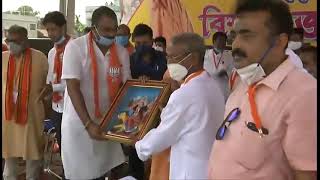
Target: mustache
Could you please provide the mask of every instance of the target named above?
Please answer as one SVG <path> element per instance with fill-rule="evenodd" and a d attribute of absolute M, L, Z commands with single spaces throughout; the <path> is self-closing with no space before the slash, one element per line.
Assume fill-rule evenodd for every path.
<path fill-rule="evenodd" d="M 247 54 L 242 50 L 238 48 L 233 50 L 232 51 L 232 55 L 233 57 L 238 56 L 244 58 L 248 57 L 247 56 Z"/>

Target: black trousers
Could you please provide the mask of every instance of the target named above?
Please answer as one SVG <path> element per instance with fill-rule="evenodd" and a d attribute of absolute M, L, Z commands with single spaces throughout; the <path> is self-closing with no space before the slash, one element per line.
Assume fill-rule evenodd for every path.
<path fill-rule="evenodd" d="M 61 155 L 61 127 L 62 117 L 62 113 L 59 113 L 53 110 L 52 110 L 50 119 L 54 122 L 55 129 L 56 131 L 56 137 L 58 142 L 60 155 Z"/>
<path fill-rule="evenodd" d="M 59 113 L 53 110 L 51 112 L 50 120 L 51 119 L 54 124 L 54 125 L 56 132 L 56 137 L 58 142 L 59 148 L 59 152 L 61 157 L 61 129 L 62 117 L 62 113 Z M 63 177 L 61 178 L 65 179 L 64 176 L 64 171 L 62 175 Z M 63 172 L 63 167 L 62 170 Z"/>
<path fill-rule="evenodd" d="M 130 146 L 128 147 L 129 159 L 129 175 L 130 175 L 139 180 L 143 180 L 144 178 L 144 162 L 140 160 L 134 147 L 135 146 Z"/>

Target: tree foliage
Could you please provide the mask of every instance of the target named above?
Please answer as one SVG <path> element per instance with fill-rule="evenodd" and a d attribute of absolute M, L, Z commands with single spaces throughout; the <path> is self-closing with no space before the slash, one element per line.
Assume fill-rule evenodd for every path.
<path fill-rule="evenodd" d="M 40 14 L 40 12 L 38 11 L 34 11 L 34 10 L 31 6 L 25 5 L 20 7 L 15 11 L 7 11 L 3 13 L 10 14 L 20 15 L 29 16 L 36 16 Z"/>
<path fill-rule="evenodd" d="M 82 23 L 81 23 L 79 19 L 80 15 L 78 17 L 76 14 L 75 19 L 75 28 L 76 32 L 81 33 L 83 33 L 86 26 Z"/>

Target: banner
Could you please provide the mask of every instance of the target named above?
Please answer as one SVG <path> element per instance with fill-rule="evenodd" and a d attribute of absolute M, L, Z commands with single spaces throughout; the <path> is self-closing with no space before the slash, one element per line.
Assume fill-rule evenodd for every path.
<path fill-rule="evenodd" d="M 168 39 L 177 34 L 183 32 L 194 32 L 199 34 L 205 38 L 206 45 L 212 44 L 211 38 L 214 33 L 218 31 L 228 31 L 232 27 L 235 17 L 232 13 L 236 0 L 203 0 L 199 1 L 191 0 L 139 0 L 140 4 L 132 15 L 128 23 L 129 26 L 132 31 L 137 24 L 142 23 L 147 24 L 152 27 L 154 33 L 154 37 L 161 35 Z M 317 39 L 317 0 L 283 0 L 289 4 L 293 17 L 294 27 L 301 27 L 305 30 L 304 38 L 308 41 L 313 41 Z"/>

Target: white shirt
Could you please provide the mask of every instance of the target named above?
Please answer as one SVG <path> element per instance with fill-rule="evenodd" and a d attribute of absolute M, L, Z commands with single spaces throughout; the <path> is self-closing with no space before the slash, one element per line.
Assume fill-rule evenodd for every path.
<path fill-rule="evenodd" d="M 56 52 L 56 48 L 54 47 L 49 51 L 48 56 L 48 61 L 49 67 L 48 72 L 47 79 L 46 83 L 49 84 L 51 83 L 53 88 L 53 92 L 59 92 L 59 95 L 63 97 L 64 96 L 64 92 L 66 87 L 66 81 L 61 79 L 61 83 L 57 84 L 54 84 L 55 79 L 54 76 L 54 63 Z M 60 113 L 64 112 L 63 111 L 63 106 L 64 102 L 63 98 L 57 103 L 53 102 L 52 103 L 52 109 L 57 112 Z M 63 53 L 61 53 L 60 59 L 62 62 L 63 57 Z M 71 40 L 70 38 L 69 42 Z"/>
<path fill-rule="evenodd" d="M 229 78 L 231 73 L 234 67 L 233 63 L 233 59 L 231 51 L 227 50 L 224 50 L 223 53 L 216 54 L 213 49 L 207 49 L 205 55 L 203 68 L 210 74 L 211 78 L 212 77 L 218 81 L 220 87 L 224 94 L 225 100 L 226 101 L 229 95 L 228 76 Z M 223 71 L 223 70 L 227 72 L 228 77 L 225 76 L 221 75 L 219 77 L 219 72 Z"/>
<path fill-rule="evenodd" d="M 303 68 L 303 64 L 300 58 L 296 53 L 295 55 L 295 52 L 289 48 L 287 48 L 285 52 L 285 54 L 289 56 L 291 58 L 289 58 L 293 63 L 294 65 L 300 69 L 305 72 L 307 72 L 307 70 Z"/>
<path fill-rule="evenodd" d="M 62 158 L 65 174 L 67 179 L 92 179 L 100 177 L 112 168 L 124 162 L 125 160 L 120 143 L 109 141 L 97 141 L 90 138 L 73 106 L 67 90 L 65 92 L 64 107 L 61 130 L 62 132 Z M 89 114 L 91 118 L 95 123 L 100 124 L 101 120 L 94 117 L 94 97 L 90 55 L 88 51 L 88 35 L 85 35 L 69 42 L 65 50 L 63 61 L 62 79 L 76 79 L 80 80 L 80 88 Z M 110 53 L 103 54 L 94 41 L 94 49 L 98 66 L 99 97 L 100 109 L 101 113 L 104 114 L 108 111 L 111 103 L 109 99 L 108 92 L 107 80 L 106 80 L 109 63 Z M 129 60 L 129 56 L 126 49 L 116 44 L 119 60 L 122 65 L 122 81 L 124 82 L 131 77 Z"/>
<path fill-rule="evenodd" d="M 170 163 L 170 179 L 207 179 L 208 161 L 213 142 L 214 142 L 217 129 L 223 120 L 224 108 L 224 98 L 222 93 L 218 86 L 218 82 L 211 78 L 207 72 L 203 72 L 202 74 L 192 79 L 186 84 L 182 86 L 172 94 L 166 106 L 161 113 L 161 123 L 157 128 L 153 129 L 146 134 L 142 140 L 138 141 L 135 145 L 138 156 L 143 161 L 147 160 L 151 155 L 162 151 L 171 146 Z"/>
<path fill-rule="evenodd" d="M 230 74 L 233 67 L 233 59 L 231 51 L 227 50 L 225 50 L 221 53 L 216 54 L 213 49 L 208 49 L 205 54 L 204 61 L 204 69 L 212 76 L 213 76 L 217 75 L 220 71 L 224 70 L 227 71 L 228 75 Z"/>

